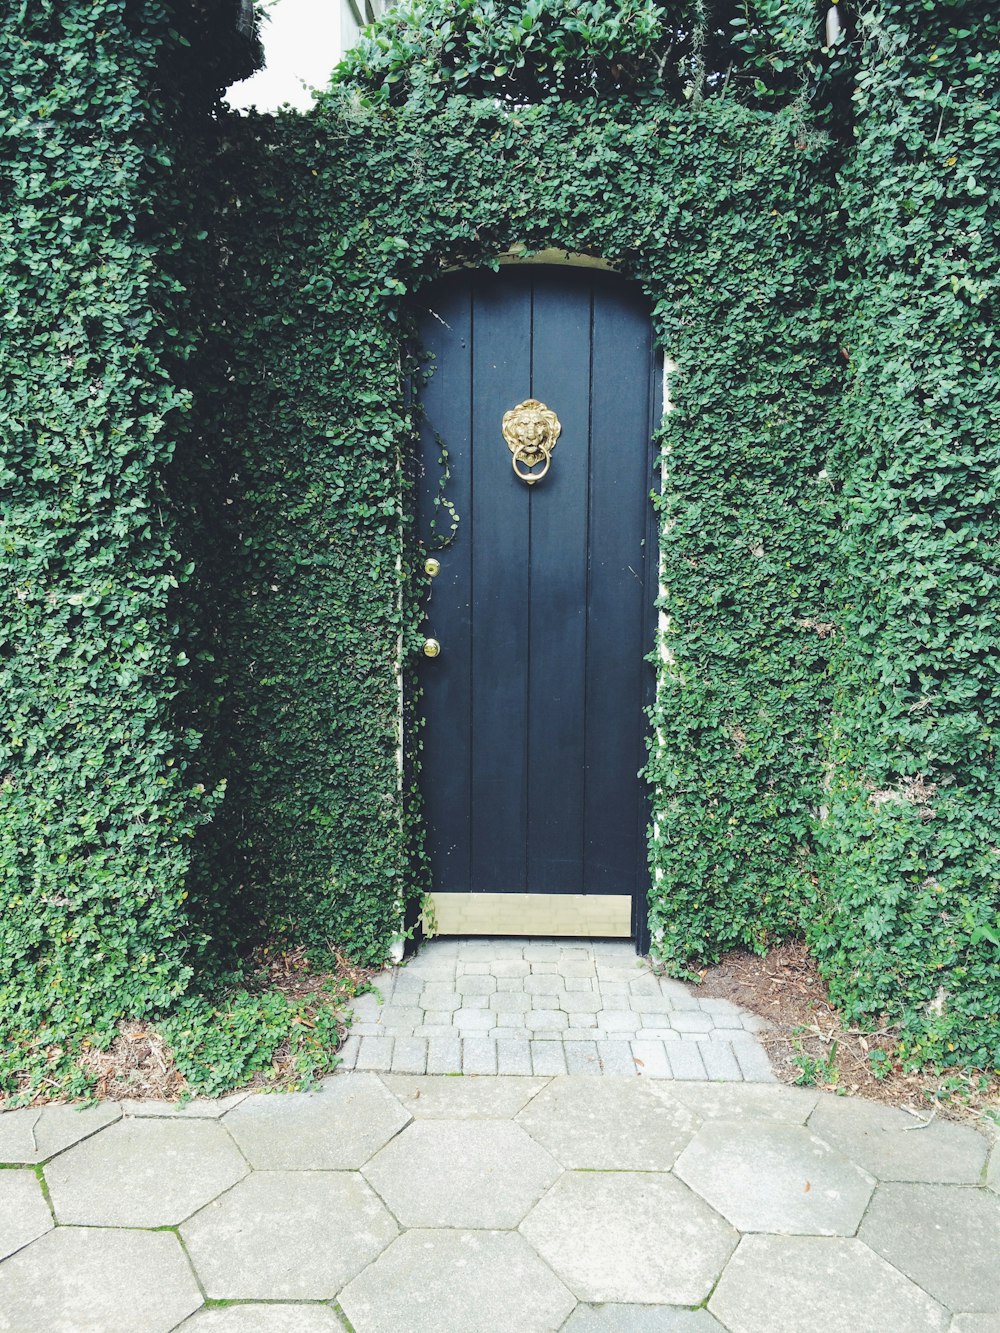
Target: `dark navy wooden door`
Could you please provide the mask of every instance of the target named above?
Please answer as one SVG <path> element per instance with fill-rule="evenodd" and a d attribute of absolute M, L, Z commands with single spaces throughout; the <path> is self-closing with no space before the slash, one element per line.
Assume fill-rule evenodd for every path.
<path fill-rule="evenodd" d="M 441 280 L 423 297 L 422 338 L 434 371 L 425 387 L 418 506 L 421 539 L 442 568 L 427 584 L 426 634 L 441 643 L 440 656 L 422 663 L 422 782 L 434 892 L 626 895 L 636 903 L 639 936 L 643 931 L 648 810 L 640 770 L 645 760 L 646 706 L 651 701 L 657 556 L 649 495 L 655 483 L 651 436 L 658 408 L 659 379 L 647 305 L 638 291 L 617 275 L 590 269 L 520 266 L 493 273 L 458 273 Z M 546 477 L 530 487 L 517 477 L 501 429 L 503 414 L 530 396 L 555 411 L 563 426 Z M 448 479 L 442 484 L 441 445 L 447 450 Z"/>

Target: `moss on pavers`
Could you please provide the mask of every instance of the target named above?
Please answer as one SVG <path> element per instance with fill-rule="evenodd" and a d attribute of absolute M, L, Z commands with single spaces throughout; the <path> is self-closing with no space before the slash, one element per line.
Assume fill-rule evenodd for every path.
<path fill-rule="evenodd" d="M 193 1315 L 178 1328 L 176 1333 L 343 1333 L 344 1325 L 331 1307 L 296 1304 L 270 1304 L 240 1303 L 221 1308 L 204 1308 Z"/>

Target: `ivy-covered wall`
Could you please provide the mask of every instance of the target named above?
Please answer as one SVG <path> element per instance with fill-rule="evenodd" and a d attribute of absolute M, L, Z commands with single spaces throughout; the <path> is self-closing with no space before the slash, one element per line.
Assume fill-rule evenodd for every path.
<path fill-rule="evenodd" d="M 405 655 L 419 644 L 418 551 L 407 540 L 408 493 L 400 487 L 408 441 L 399 358 L 424 283 L 455 262 L 488 264 L 515 243 L 599 254 L 646 288 L 661 342 L 677 365 L 664 441 L 670 463 L 663 497 L 671 670 L 664 679 L 652 775 L 663 795 L 653 856 L 661 876 L 650 914 L 659 953 L 674 965 L 740 940 L 759 946 L 795 927 L 809 874 L 810 811 L 819 801 L 818 733 L 829 706 L 825 538 L 827 411 L 838 355 L 822 291 L 833 206 L 827 140 L 803 126 L 797 111 L 762 112 L 708 102 L 702 111 L 552 101 L 508 112 L 488 97 L 445 100 L 429 119 L 423 106 L 363 105 L 349 86 L 327 97 L 310 120 L 278 120 L 267 152 L 282 165 L 267 181 L 255 170 L 255 206 L 240 209 L 234 252 L 259 256 L 245 271 L 244 366 L 267 366 L 248 388 L 249 409 L 240 430 L 242 509 L 250 584 L 239 620 L 238 747 L 251 767 L 244 790 L 257 867 L 267 866 L 272 903 L 350 941 L 382 948 L 407 872 L 396 797 L 397 635 L 405 633 Z M 407 579 L 401 608 L 395 567 L 402 549 Z"/>
<path fill-rule="evenodd" d="M 190 114 L 204 113 L 240 61 L 219 62 L 219 18 L 192 12 L 189 36 L 179 31 L 165 5 L 128 6 L 118 0 L 72 4 L 33 0 L 5 6 L 0 24 L 0 259 L 3 325 L 0 385 L 2 540 L 0 544 L 0 698 L 4 699 L 0 775 L 0 1062 L 6 1075 L 12 1050 L 41 1072 L 58 1059 L 61 1034 L 98 1030 L 122 1012 L 139 1015 L 170 1005 L 188 984 L 199 949 L 186 928 L 192 838 L 217 807 L 220 774 L 205 770 L 192 721 L 179 703 L 189 665 L 175 609 L 191 568 L 175 539 L 165 479 L 190 399 L 171 368 L 186 361 L 194 347 L 170 258 L 183 239 L 191 202 L 174 181 L 174 142 L 186 102 L 171 71 L 186 57 L 193 65 Z"/>
<path fill-rule="evenodd" d="M 673 375 L 662 438 L 665 645 L 649 773 L 657 791 L 650 918 L 656 955 L 671 969 L 805 932 L 849 1015 L 903 1024 L 907 1056 L 984 1063 L 997 1058 L 1000 933 L 995 820 L 996 359 L 990 328 L 995 53 L 968 3 L 909 12 L 885 2 L 862 11 L 850 40 L 818 52 L 813 4 L 768 0 L 752 10 L 650 3 L 410 4 L 365 42 L 309 116 L 237 117 L 212 110 L 217 90 L 248 55 L 230 43 L 237 6 L 41 0 L 3 18 L 0 96 L 0 232 L 8 323 L 0 380 L 5 540 L 0 688 L 6 703 L 0 832 L 0 1086 L 66 1086 L 74 1042 L 108 1037 L 121 1017 L 161 1013 L 177 1047 L 213 1056 L 215 1087 L 269 1058 L 267 1002 L 200 1014 L 198 996 L 239 974 L 239 958 L 264 938 L 381 960 L 398 934 L 402 907 L 425 887 L 419 849 L 419 729 L 408 725 L 405 791 L 401 791 L 398 663 L 418 649 L 421 612 L 407 468 L 413 424 L 404 386 L 421 361 L 413 333 L 424 287 L 444 266 L 491 263 L 512 245 L 597 253 L 643 286 Z"/>
<path fill-rule="evenodd" d="M 1000 767 L 996 750 L 1000 715 L 997 612 L 1000 583 L 1000 361 L 996 341 L 1000 95 L 1000 19 L 991 6 L 886 3 L 866 14 L 856 97 L 857 134 L 840 176 L 844 208 L 841 336 L 849 371 L 846 391 L 831 421 L 838 502 L 835 708 L 824 728 L 829 764 L 829 819 L 820 824 L 819 888 L 807 931 L 837 1000 L 854 1019 L 903 1018 L 905 1054 L 918 1061 L 1000 1063 Z"/>
<path fill-rule="evenodd" d="M 202 534 L 221 510 L 209 403 L 227 374 L 216 292 L 224 260 L 210 216 L 218 129 L 212 118 L 222 88 L 251 70 L 259 53 L 240 1 L 23 0 L 0 10 L 0 698 L 0 1092 L 26 1096 L 83 1090 L 89 1080 L 76 1061 L 86 1044 L 110 1043 L 121 1019 L 172 1015 L 170 1037 L 180 1066 L 204 1089 L 229 1085 L 267 1068 L 282 1042 L 305 1070 L 331 1058 L 310 1048 L 336 1043 L 336 1007 L 299 1025 L 304 1002 L 234 990 L 235 945 L 248 934 L 239 897 L 216 869 L 223 859 L 216 824 L 229 771 L 217 599 L 205 587 L 214 574 Z"/>

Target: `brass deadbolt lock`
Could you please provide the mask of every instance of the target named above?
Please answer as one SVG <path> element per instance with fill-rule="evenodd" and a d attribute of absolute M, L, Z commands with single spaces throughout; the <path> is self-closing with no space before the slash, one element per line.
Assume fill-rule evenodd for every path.
<path fill-rule="evenodd" d="M 441 647 L 439 642 L 433 638 L 428 638 L 424 640 L 423 651 L 424 655 L 430 658 L 435 658 L 441 653 Z"/>
<path fill-rule="evenodd" d="M 440 572 L 441 568 L 440 562 L 436 558 L 430 557 L 424 561 L 424 572 L 432 578 L 437 576 Z"/>

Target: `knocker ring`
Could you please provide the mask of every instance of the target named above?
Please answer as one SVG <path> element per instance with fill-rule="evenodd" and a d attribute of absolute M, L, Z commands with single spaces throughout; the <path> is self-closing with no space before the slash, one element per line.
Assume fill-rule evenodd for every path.
<path fill-rule="evenodd" d="M 544 459 L 544 465 L 539 472 L 529 472 L 530 468 L 537 467 L 539 461 L 536 451 L 530 450 L 528 446 L 520 445 L 513 453 L 512 460 L 513 469 L 516 476 L 527 484 L 531 485 L 542 479 L 548 471 L 551 463 L 551 450 L 543 444 L 540 448 Z M 518 466 L 519 462 L 524 463 L 525 471 Z"/>
<path fill-rule="evenodd" d="M 502 432 L 512 455 L 512 464 L 515 475 L 529 486 L 542 479 L 549 471 L 552 451 L 561 432 L 562 427 L 555 413 L 539 400 L 528 399 L 505 413 L 502 422 Z M 544 464 L 538 472 L 530 471 Z"/>

